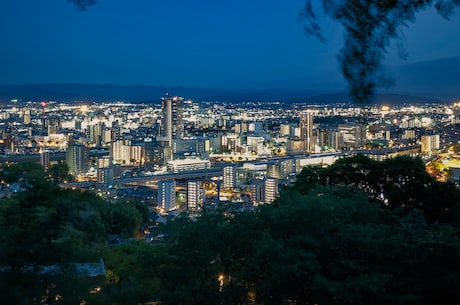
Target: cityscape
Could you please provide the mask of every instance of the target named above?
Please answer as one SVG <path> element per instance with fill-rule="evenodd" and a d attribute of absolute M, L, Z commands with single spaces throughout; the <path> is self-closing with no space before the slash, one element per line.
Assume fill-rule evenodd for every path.
<path fill-rule="evenodd" d="M 419 156 L 424 159 L 438 180 L 458 182 L 460 165 L 453 147 L 459 143 L 460 107 L 455 103 L 393 106 L 387 105 L 354 106 L 349 104 L 311 105 L 304 103 L 285 104 L 281 102 L 199 103 L 180 97 L 166 94 L 159 103 L 143 104 L 121 102 L 113 103 L 82 103 L 66 104 L 54 102 L 13 102 L 2 107 L 2 162 L 10 160 L 36 160 L 47 172 L 54 164 L 67 164 L 69 179 L 60 181 L 62 188 L 91 190 L 109 201 L 134 198 L 148 204 L 149 208 L 164 216 L 177 215 L 183 212 L 196 216 L 203 205 L 229 201 L 247 210 L 261 204 L 270 204 L 284 187 L 291 185 L 304 166 L 328 166 L 341 157 L 361 154 L 378 161 L 400 155 Z M 18 187 L 10 184 L 10 189 L 3 187 L 4 197 Z M 433 159 L 437 161 L 437 168 L 432 166 Z"/>
<path fill-rule="evenodd" d="M 248 1 L 55 0 L 45 1 L 0 1 L 0 68 L 0 304 L 23 305 L 456 305 L 460 304 L 460 39 L 459 0 L 440 0 Z"/>

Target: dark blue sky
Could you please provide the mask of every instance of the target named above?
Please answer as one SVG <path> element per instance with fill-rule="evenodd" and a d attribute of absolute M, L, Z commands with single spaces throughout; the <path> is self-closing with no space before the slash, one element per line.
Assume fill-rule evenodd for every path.
<path fill-rule="evenodd" d="M 207 0 L 100 0 L 86 11 L 79 11 L 70 3 L 65 0 L 16 0 L 12 1 L 0 1 L 0 83 L 72 82 L 157 85 L 232 88 L 272 88 L 331 89 L 344 88 L 344 83 L 338 69 L 336 55 L 341 45 L 341 27 L 329 19 L 321 18 L 328 41 L 325 45 L 303 34 L 302 23 L 298 21 L 298 13 L 303 4 L 303 0 L 235 0 L 229 1 Z M 395 65 L 448 57 L 460 56 L 460 19 L 457 15 L 448 22 L 432 12 L 425 12 L 418 16 L 416 24 L 404 30 L 404 44 L 410 56 L 407 62 L 399 60 L 395 46 L 389 49 L 388 64 Z"/>

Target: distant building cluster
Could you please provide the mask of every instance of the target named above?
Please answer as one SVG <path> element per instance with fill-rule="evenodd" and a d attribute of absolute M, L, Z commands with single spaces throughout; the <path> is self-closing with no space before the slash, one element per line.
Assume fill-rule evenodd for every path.
<path fill-rule="evenodd" d="M 165 213 L 178 210 L 198 212 L 203 205 L 219 201 L 231 201 L 245 209 L 261 204 L 269 204 L 277 198 L 280 188 L 293 182 L 297 173 L 305 166 L 326 166 L 343 156 L 361 153 L 378 160 L 403 154 L 429 156 L 460 140 L 457 127 L 460 122 L 460 110 L 454 105 L 387 106 L 311 105 L 304 103 L 241 103 L 195 102 L 176 96 L 165 95 L 158 103 L 145 104 L 119 103 L 87 104 L 83 103 L 65 104 L 54 102 L 18 102 L 3 106 L 0 111 L 0 148 L 2 157 L 23 156 L 36 156 L 46 172 L 58 162 L 67 164 L 70 173 L 75 179 L 73 186 L 82 188 L 91 185 L 104 197 L 113 200 L 127 197 L 126 185 L 137 185 L 153 189 L 153 195 L 149 192 L 130 192 L 136 199 L 145 200 Z"/>

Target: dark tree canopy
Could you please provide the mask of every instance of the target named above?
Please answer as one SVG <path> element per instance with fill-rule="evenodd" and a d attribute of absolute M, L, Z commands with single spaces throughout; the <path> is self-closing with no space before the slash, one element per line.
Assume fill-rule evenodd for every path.
<path fill-rule="evenodd" d="M 416 13 L 424 9 L 434 7 L 442 17 L 449 18 L 454 11 L 460 4 L 460 0 L 335 0 L 321 0 L 323 10 L 329 17 L 341 23 L 344 28 L 344 44 L 338 56 L 343 75 L 348 83 L 350 93 L 355 102 L 368 102 L 378 86 L 385 86 L 390 84 L 390 80 L 386 76 L 381 64 L 391 39 L 398 37 L 398 30 L 402 26 L 407 26 L 408 22 L 414 22 Z M 325 40 L 321 33 L 321 28 L 316 19 L 312 0 L 307 0 L 301 15 L 306 21 L 306 33 L 318 37 L 321 41 Z"/>

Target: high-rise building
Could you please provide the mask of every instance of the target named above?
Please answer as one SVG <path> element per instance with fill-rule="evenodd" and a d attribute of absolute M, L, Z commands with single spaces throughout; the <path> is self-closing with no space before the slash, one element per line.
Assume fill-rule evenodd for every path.
<path fill-rule="evenodd" d="M 271 162 L 273 163 L 268 163 L 267 166 L 266 177 L 281 179 L 282 177 L 281 178 L 280 164 L 277 162 Z"/>
<path fill-rule="evenodd" d="M 299 126 L 300 130 L 300 139 L 304 141 L 305 141 L 305 150 L 309 152 L 313 149 L 312 137 L 313 135 L 313 115 L 310 113 L 303 113 L 300 118 L 300 122 Z"/>
<path fill-rule="evenodd" d="M 250 186 L 250 194 L 251 202 L 256 205 L 261 204 L 263 204 L 265 202 L 264 195 L 264 181 L 260 180 L 256 180 L 255 182 L 254 180 Z"/>
<path fill-rule="evenodd" d="M 278 180 L 279 179 L 266 177 L 265 180 L 264 184 L 265 188 L 264 196 L 265 202 L 266 203 L 268 204 L 273 202 L 278 196 Z"/>
<path fill-rule="evenodd" d="M 69 173 L 73 175 L 77 175 L 85 173 L 89 170 L 89 153 L 87 148 L 82 144 L 77 144 L 70 142 L 66 152 L 66 162 L 69 168 Z"/>
<path fill-rule="evenodd" d="M 127 140 L 118 140 L 110 143 L 110 156 L 115 162 L 123 164 L 130 164 L 131 160 L 131 141 Z"/>
<path fill-rule="evenodd" d="M 40 163 L 43 167 L 45 172 L 47 172 L 49 170 L 50 166 L 49 153 L 48 151 L 40 150 Z"/>
<path fill-rule="evenodd" d="M 201 181 L 187 181 L 187 210 L 190 210 L 197 209 L 203 206 L 205 199 L 205 191 L 202 185 Z"/>
<path fill-rule="evenodd" d="M 108 156 L 104 156 L 103 158 L 99 158 L 97 161 L 97 183 L 102 184 L 106 186 L 112 185 L 113 184 L 114 174 L 114 170 L 112 164 L 112 159 Z"/>
<path fill-rule="evenodd" d="M 234 166 L 225 166 L 223 169 L 223 188 L 230 188 L 232 189 L 236 187 L 236 167 Z"/>
<path fill-rule="evenodd" d="M 168 142 L 168 146 L 171 147 L 172 145 L 172 139 L 179 138 L 183 138 L 184 134 L 183 112 L 184 108 L 183 98 L 175 96 L 173 97 L 169 96 L 162 98 L 162 111 L 161 130 L 160 135 Z"/>
<path fill-rule="evenodd" d="M 280 124 L 280 135 L 283 136 L 290 136 L 291 134 L 291 125 L 289 124 Z"/>
<path fill-rule="evenodd" d="M 287 139 L 286 144 L 286 153 L 291 156 L 296 155 L 300 155 L 305 153 L 305 141 L 298 138 L 297 137 L 293 138 L 291 138 L 291 137 Z"/>
<path fill-rule="evenodd" d="M 438 150 L 440 147 L 440 138 L 439 134 L 435 134 L 437 135 L 425 135 L 421 136 L 421 152 L 424 153 L 430 153 L 435 150 Z"/>
<path fill-rule="evenodd" d="M 175 196 L 176 188 L 176 184 L 174 180 L 164 180 L 158 182 L 158 206 L 160 207 L 166 212 L 173 210 L 176 208 L 176 194 Z"/>
<path fill-rule="evenodd" d="M 338 124 L 338 132 L 342 133 L 343 139 L 343 148 L 349 149 L 353 148 L 355 149 L 361 147 L 364 143 L 366 139 L 366 125 L 351 122 L 344 124 Z"/>
<path fill-rule="evenodd" d="M 23 117 L 23 121 L 26 125 L 31 123 L 31 110 L 28 108 L 27 107 L 24 111 Z"/>
<path fill-rule="evenodd" d="M 59 126 L 55 124 L 49 125 L 48 125 L 47 129 L 48 135 L 51 135 L 59 133 Z"/>
<path fill-rule="evenodd" d="M 95 144 L 95 146 L 101 146 L 102 141 L 102 137 L 103 131 L 105 128 L 105 124 L 103 123 L 96 123 L 98 124 L 89 125 L 88 127 L 89 133 L 89 137 L 91 141 L 91 142 Z"/>

